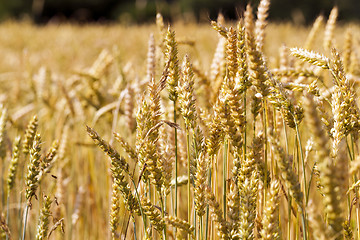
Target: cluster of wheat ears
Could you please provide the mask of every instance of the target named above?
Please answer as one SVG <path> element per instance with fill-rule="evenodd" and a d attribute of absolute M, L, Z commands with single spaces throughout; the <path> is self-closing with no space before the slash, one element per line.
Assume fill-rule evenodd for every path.
<path fill-rule="evenodd" d="M 165 25 L 160 13 L 155 20 L 159 32 L 149 38 L 145 77 L 128 74 L 130 66 L 119 68 L 116 48 L 113 52 L 104 50 L 88 70 L 72 72 L 65 82 L 42 67 L 37 74 L 28 74 L 23 78 L 30 82 L 32 101 L 13 110 L 1 105 L 0 117 L 1 215 L 0 227 L 1 239 L 106 239 L 336 239 L 360 239 L 360 210 L 359 195 L 360 159 L 359 150 L 360 112 L 357 103 L 357 89 L 360 79 L 359 40 L 354 37 L 350 28 L 346 33 L 343 46 L 338 46 L 334 34 L 338 12 L 336 6 L 331 12 L 324 29 L 322 54 L 310 50 L 319 36 L 324 20 L 323 16 L 317 17 L 302 49 L 280 46 L 280 57 L 275 61 L 264 54 L 265 31 L 270 0 L 261 0 L 255 17 L 249 4 L 236 26 L 228 26 L 221 15 L 211 24 L 218 37 L 218 44 L 208 71 L 201 68 L 199 62 L 186 53 L 182 61 L 177 50 L 180 45 L 193 46 L 194 42 L 186 40 L 177 40 L 174 29 Z M 23 123 L 32 112 L 36 112 L 25 128 Z M 82 183 L 77 182 L 77 175 L 82 175 Z M 19 104 L 25 104 L 19 94 Z"/>

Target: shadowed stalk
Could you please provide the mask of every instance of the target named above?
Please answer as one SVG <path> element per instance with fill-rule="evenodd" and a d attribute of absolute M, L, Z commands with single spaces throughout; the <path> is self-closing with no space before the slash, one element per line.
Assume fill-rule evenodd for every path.
<path fill-rule="evenodd" d="M 134 233 L 134 239 L 137 240 L 136 229 L 135 219 L 133 219 L 133 223 Z M 145 232 L 146 232 L 146 231 L 145 230 Z"/>

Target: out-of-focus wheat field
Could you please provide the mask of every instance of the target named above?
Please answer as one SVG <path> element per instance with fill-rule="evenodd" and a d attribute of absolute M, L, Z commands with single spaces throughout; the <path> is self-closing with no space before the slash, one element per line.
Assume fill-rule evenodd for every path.
<path fill-rule="evenodd" d="M 355 23 L 333 23 L 329 48 L 324 47 L 324 34 L 329 24 L 326 16 L 319 25 L 311 44 L 305 46 L 313 27 L 280 22 L 258 27 L 265 35 L 264 39 L 258 39 L 249 19 L 232 22 L 189 24 L 178 22 L 168 25 L 155 24 L 126 26 L 116 24 L 102 25 L 50 24 L 39 27 L 27 22 L 4 22 L 0 24 L 0 100 L 1 104 L 0 131 L 0 183 L 1 239 L 124 239 L 172 239 L 176 238 L 211 239 L 360 239 L 359 173 L 359 139 L 360 114 L 357 99 L 360 74 L 360 25 Z M 175 205 L 175 167 L 177 163 L 177 193 L 178 197 L 177 212 Z M 21 136 L 21 143 L 16 145 L 16 136 Z M 175 102 L 169 99 L 175 91 Z M 28 125 L 31 120 L 33 133 Z M 18 163 L 13 165 L 17 155 Z"/>

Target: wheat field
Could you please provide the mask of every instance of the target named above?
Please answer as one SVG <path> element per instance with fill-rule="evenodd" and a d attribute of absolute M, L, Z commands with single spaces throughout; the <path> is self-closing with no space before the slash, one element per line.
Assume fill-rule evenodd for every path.
<path fill-rule="evenodd" d="M 360 151 L 359 147 L 360 113 L 357 96 L 360 78 L 360 24 L 337 22 L 338 10 L 335 6 L 329 16 L 319 16 L 312 26 L 267 22 L 270 0 L 261 0 L 259 6 L 248 6 L 237 22 L 227 22 L 221 14 L 216 21 L 199 24 L 177 22 L 168 25 L 159 13 L 153 23 L 141 26 L 54 24 L 36 26 L 28 22 L 4 22 L 0 24 L 0 188 L 0 239 L 279 239 L 360 239 Z"/>

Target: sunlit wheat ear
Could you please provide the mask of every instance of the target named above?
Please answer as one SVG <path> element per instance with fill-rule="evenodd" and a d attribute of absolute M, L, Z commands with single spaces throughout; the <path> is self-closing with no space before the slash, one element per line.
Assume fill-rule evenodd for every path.
<path fill-rule="evenodd" d="M 71 222 L 72 226 L 75 226 L 78 222 L 81 216 L 81 212 L 83 211 L 84 203 L 84 199 L 86 191 L 84 187 L 82 186 L 80 186 L 77 191 L 76 197 L 75 199 L 75 203 L 73 212 L 71 216 Z"/>
<path fill-rule="evenodd" d="M 247 62 L 246 48 L 245 29 L 244 24 L 240 20 L 237 27 L 238 35 L 237 47 L 238 51 L 238 71 L 236 74 L 235 82 L 236 86 L 235 89 L 236 89 L 241 93 L 248 89 L 251 85 L 250 79 L 249 78 Z"/>
<path fill-rule="evenodd" d="M 333 47 L 332 51 L 333 63 L 331 68 L 331 72 L 334 78 L 334 82 L 335 86 L 333 95 L 337 97 L 341 103 L 336 111 L 337 112 L 336 116 L 335 114 L 333 110 L 334 119 L 337 117 L 345 136 L 351 133 L 357 132 L 360 128 L 360 121 L 359 123 L 360 115 L 360 111 L 355 101 L 355 91 L 353 85 L 351 85 L 345 73 L 341 59 L 339 53 Z"/>
<path fill-rule="evenodd" d="M 206 203 L 205 198 L 206 193 L 205 191 L 207 180 L 208 169 L 209 165 L 209 161 L 206 156 L 205 153 L 201 152 L 198 158 L 197 163 L 197 167 L 195 177 L 195 186 L 194 190 L 195 202 L 195 209 L 199 217 L 204 216 L 205 212 Z"/>
<path fill-rule="evenodd" d="M 209 187 L 206 187 L 206 199 L 210 209 L 211 213 L 211 217 L 216 224 L 216 229 L 218 236 L 222 239 L 229 239 L 229 228 L 228 223 L 223 217 L 223 212 L 219 204 L 216 200 L 214 195 Z"/>
<path fill-rule="evenodd" d="M 354 239 L 353 232 L 351 228 L 351 226 L 348 220 L 345 220 L 343 224 L 342 225 L 344 229 L 344 237 L 346 240 L 350 240 Z"/>
<path fill-rule="evenodd" d="M 280 111 L 287 125 L 291 128 L 296 128 L 296 124 L 297 125 L 302 121 L 303 117 L 303 110 L 301 106 L 297 105 L 294 104 L 284 90 L 282 86 L 279 82 L 275 81 L 271 84 L 270 89 L 271 93 L 268 98 L 275 108 Z"/>
<path fill-rule="evenodd" d="M 161 180 L 163 185 L 162 186 L 162 191 L 165 196 L 169 195 L 170 193 L 172 175 L 174 162 L 174 158 L 171 156 L 165 156 L 161 154 L 161 157 L 160 157 L 158 162 L 159 168 L 162 172 L 162 175 Z M 166 153 L 169 150 L 165 148 Z M 178 185 L 179 187 L 179 182 Z"/>
<path fill-rule="evenodd" d="M 227 28 L 223 27 L 224 25 L 225 27 L 226 21 L 224 15 L 220 12 L 219 11 L 216 21 L 216 25 L 217 25 L 224 28 L 225 31 L 227 31 Z M 216 29 L 213 23 L 213 22 L 212 20 L 211 25 L 212 25 L 214 29 Z"/>
<path fill-rule="evenodd" d="M 49 219 L 51 215 L 50 208 L 53 201 L 49 196 L 44 195 L 43 207 L 42 208 L 40 212 L 39 222 L 38 224 L 36 238 L 38 240 L 42 240 L 47 239 L 48 230 L 49 230 L 50 219 Z"/>
<path fill-rule="evenodd" d="M 222 126 L 227 138 L 231 140 L 231 143 L 234 147 L 236 155 L 240 157 L 243 140 L 241 135 L 243 131 L 244 124 L 244 120 L 242 114 L 242 109 L 241 100 L 240 96 L 236 95 L 232 89 L 232 91 L 225 85 L 224 90 L 223 98 L 222 95 L 219 100 L 220 104 L 219 106 L 221 107 L 219 112 L 221 119 Z M 232 106 L 229 105 L 231 99 Z M 232 109 L 234 111 L 231 111 L 231 107 Z"/>
<path fill-rule="evenodd" d="M 343 118 L 344 114 L 344 113 L 341 108 L 342 108 L 343 103 L 341 98 L 342 94 L 340 88 L 336 87 L 334 94 L 333 92 L 332 101 L 332 109 L 334 121 L 334 125 L 331 131 L 333 139 L 332 143 L 331 154 L 335 158 L 338 154 L 340 141 L 345 137 L 345 130 L 343 122 L 345 119 Z"/>
<path fill-rule="evenodd" d="M 114 133 L 114 135 L 115 139 L 119 142 L 122 147 L 129 156 L 130 158 L 136 162 L 138 161 L 138 159 L 137 152 L 131 147 L 129 143 L 124 140 L 119 133 Z"/>
<path fill-rule="evenodd" d="M 263 58 L 263 53 L 258 50 L 256 46 L 255 37 L 253 33 L 248 29 L 246 29 L 246 18 L 245 20 L 245 28 L 246 34 L 245 32 L 246 46 L 247 56 L 249 72 L 249 75 L 251 79 L 252 83 L 255 87 L 256 91 L 262 95 L 264 97 L 268 96 L 269 90 L 266 82 L 268 79 L 268 77 L 266 72 L 265 65 Z"/>
<path fill-rule="evenodd" d="M 223 71 L 225 68 L 226 63 L 225 58 L 225 52 L 226 40 L 225 38 L 221 36 L 218 41 L 216 49 L 213 57 L 212 62 L 210 66 L 210 81 L 215 81 L 218 77 L 222 76 Z M 215 96 L 214 96 L 210 99 L 215 99 Z"/>
<path fill-rule="evenodd" d="M 215 30 L 222 36 L 226 38 L 227 36 L 227 34 L 229 30 L 220 23 L 215 21 L 211 21 L 211 24 L 214 30 Z"/>
<path fill-rule="evenodd" d="M 288 47 L 284 44 L 282 44 L 279 49 L 279 68 L 282 70 L 286 69 L 291 67 L 291 63 L 289 55 L 289 51 Z"/>
<path fill-rule="evenodd" d="M 165 45 L 166 30 L 163 17 L 160 13 L 157 13 L 156 18 L 156 25 L 158 30 L 160 34 L 160 38 L 161 40 L 160 44 L 159 44 L 162 51 L 164 52 L 165 50 Z"/>
<path fill-rule="evenodd" d="M 178 54 L 177 43 L 175 37 L 175 32 L 170 29 L 170 27 L 169 26 L 166 36 L 165 40 L 166 50 L 165 54 L 166 62 L 168 62 L 169 66 L 169 73 L 167 77 L 167 81 L 169 94 L 169 99 L 172 101 L 176 101 L 178 96 L 177 89 L 178 84 L 180 75 L 180 69 L 178 59 Z"/>
<path fill-rule="evenodd" d="M 124 177 L 124 171 L 132 177 L 132 176 L 129 172 L 128 164 L 124 158 L 119 155 L 115 149 L 114 149 L 105 141 L 91 128 L 87 126 L 88 135 L 94 140 L 96 145 L 100 147 L 104 152 L 106 154 L 110 157 L 111 161 L 111 167 L 110 169 L 114 180 L 113 193 L 118 196 L 118 191 L 120 191 L 125 203 L 126 208 L 132 213 L 136 213 L 136 214 L 140 215 L 140 208 L 138 202 L 135 198 L 130 189 L 130 187 L 127 179 Z M 112 225 L 115 226 L 117 221 L 115 219 Z M 114 231 L 117 229 L 114 227 Z"/>
<path fill-rule="evenodd" d="M 37 130 L 38 124 L 38 119 L 36 115 L 35 115 L 29 123 L 25 132 L 25 133 L 22 150 L 24 154 L 28 154 L 32 145 L 33 140 Z"/>
<path fill-rule="evenodd" d="M 307 126 L 308 126 L 311 133 L 314 138 L 315 150 L 316 148 L 318 158 L 321 162 L 326 157 L 330 155 L 329 146 L 329 139 L 327 136 L 326 132 L 322 123 L 320 117 L 316 108 L 316 105 L 314 101 L 314 97 L 310 94 L 309 93 L 305 93 L 304 104 L 306 117 L 305 118 Z"/>
<path fill-rule="evenodd" d="M 327 22 L 325 30 L 324 35 L 323 45 L 324 49 L 329 51 L 334 45 L 334 33 L 336 22 L 338 15 L 338 8 L 336 7 L 334 7 L 330 13 L 329 18 Z"/>
<path fill-rule="evenodd" d="M 139 203 L 132 192 L 129 185 L 128 181 L 121 171 L 122 170 L 115 169 L 114 172 L 113 177 L 114 175 L 114 181 L 117 186 L 118 187 L 123 198 L 124 203 L 127 210 L 129 210 L 131 214 L 136 214 L 140 216 L 141 212 Z"/>
<path fill-rule="evenodd" d="M 263 96 L 259 93 L 255 93 L 252 95 L 252 99 L 250 107 L 250 112 L 252 113 L 254 121 L 254 125 L 255 124 L 255 120 L 259 113 L 260 113 L 261 107 L 261 103 L 263 99 Z"/>
<path fill-rule="evenodd" d="M 28 205 L 31 205 L 31 199 L 34 195 L 35 196 L 39 181 L 38 180 L 38 176 L 40 172 L 40 161 L 41 141 L 40 134 L 35 134 L 32 146 L 30 150 L 30 161 L 28 165 L 28 170 L 25 181 L 26 190 L 25 191 L 25 195 L 28 202 Z"/>
<path fill-rule="evenodd" d="M 87 126 L 87 130 L 88 134 L 93 140 L 96 145 L 107 155 L 110 157 L 112 165 L 115 167 L 117 167 L 130 174 L 129 171 L 129 166 L 125 159 L 120 156 L 119 154 L 111 145 L 101 138 L 95 130 Z"/>
<path fill-rule="evenodd" d="M 89 74 L 96 79 L 100 79 L 100 77 L 102 77 L 110 66 L 114 60 L 114 58 L 110 52 L 108 50 L 104 49 L 103 49 L 89 70 Z M 90 87 L 94 87 L 93 91 L 94 90 L 96 89 L 96 86 L 92 84 L 91 83 Z"/>
<path fill-rule="evenodd" d="M 266 204 L 263 215 L 261 235 L 262 239 L 268 239 L 266 240 L 277 239 L 281 239 L 281 232 L 279 224 L 279 206 L 280 202 L 279 189 L 279 182 L 276 180 L 271 183 L 270 190 L 267 194 L 268 195 L 266 199 L 267 199 Z"/>
<path fill-rule="evenodd" d="M 253 10 L 250 4 L 247 4 L 246 9 L 246 11 L 244 13 L 244 23 L 245 31 L 249 33 L 250 35 L 254 35 L 255 33 L 254 27 L 255 29 L 254 19 Z"/>
<path fill-rule="evenodd" d="M 129 130 L 130 134 L 131 133 L 135 130 L 136 126 L 136 122 L 134 117 L 135 99 L 135 93 L 133 88 L 130 84 L 127 88 L 127 90 L 124 97 L 124 114 L 126 118 L 126 125 Z"/>
<path fill-rule="evenodd" d="M 227 65 L 227 74 L 228 78 L 234 81 L 234 79 L 238 70 L 238 57 L 237 40 L 238 42 L 237 34 L 236 30 L 232 27 L 230 27 L 228 32 L 227 33 L 227 38 L 226 51 L 227 57 L 226 61 Z"/>
<path fill-rule="evenodd" d="M 239 227 L 241 215 L 240 214 L 240 197 L 238 185 L 234 182 L 231 182 L 230 186 L 230 190 L 227 201 L 227 205 L 228 209 L 227 211 L 230 222 L 230 236 L 231 238 L 235 238 L 239 236 Z"/>
<path fill-rule="evenodd" d="M 68 148 L 69 136 L 70 126 L 67 124 L 65 124 L 62 130 L 61 136 L 59 144 L 58 154 L 58 158 L 60 162 L 64 160 L 66 157 L 68 152 Z"/>
<path fill-rule="evenodd" d="M 179 229 L 180 229 L 188 234 L 190 234 L 193 239 L 194 237 L 194 226 L 190 225 L 187 221 L 181 219 L 173 216 L 165 216 L 164 221 L 168 224 Z"/>
<path fill-rule="evenodd" d="M 350 74 L 359 76 L 360 74 L 360 60 L 359 55 L 355 52 L 353 52 L 351 56 L 350 66 L 349 67 L 348 71 Z"/>
<path fill-rule="evenodd" d="M 353 36 L 352 31 L 349 27 L 346 31 L 345 36 L 344 48 L 343 53 L 343 60 L 344 68 L 346 72 L 350 72 L 349 71 L 351 64 L 351 57 L 353 54 L 354 49 L 353 42 Z"/>
<path fill-rule="evenodd" d="M 192 68 L 192 66 L 189 60 L 189 57 L 186 55 L 184 59 L 183 65 L 182 80 L 178 87 L 179 97 L 180 109 L 184 119 L 186 128 L 189 132 L 189 130 L 194 128 L 194 126 L 196 118 L 195 99 L 194 94 L 194 78 Z"/>
<path fill-rule="evenodd" d="M 223 129 L 222 128 L 220 115 L 219 114 L 215 114 L 214 118 L 213 118 L 209 128 L 209 136 L 206 140 L 207 151 L 210 158 L 212 158 L 217 154 L 220 147 L 220 144 L 222 140 L 224 133 Z M 215 106 L 215 107 L 219 107 L 217 103 Z"/>
<path fill-rule="evenodd" d="M 240 204 L 240 214 L 239 231 L 240 239 L 254 239 L 254 232 L 255 226 L 254 224 L 256 216 L 256 210 L 258 194 L 258 173 L 254 170 L 249 172 L 249 176 L 242 177 L 241 172 L 239 175 L 239 180 Z"/>
<path fill-rule="evenodd" d="M 315 52 L 299 48 L 291 48 L 290 51 L 292 55 L 300 59 L 305 62 L 307 62 L 316 66 L 320 67 L 324 69 L 329 69 L 330 67 L 329 62 L 330 64 L 330 60 L 326 57 L 320 54 L 316 53 Z"/>
<path fill-rule="evenodd" d="M 55 220 L 60 220 L 63 216 L 64 218 L 64 209 L 66 205 L 66 197 L 65 192 L 66 194 L 66 188 L 68 184 L 68 181 L 66 181 L 65 176 L 64 170 L 62 168 L 58 168 L 57 173 L 57 180 L 55 194 L 56 202 L 59 204 L 57 204 L 53 213 L 53 216 Z"/>
<path fill-rule="evenodd" d="M 9 170 L 7 178 L 7 187 L 8 195 L 9 195 L 12 188 L 14 187 L 18 165 L 20 153 L 20 148 L 21 140 L 20 136 L 17 136 L 14 141 L 13 146 L 12 157 L 10 163 Z"/>
<path fill-rule="evenodd" d="M 320 16 L 318 16 L 313 24 L 313 25 L 307 37 L 304 45 L 304 49 L 311 49 L 313 46 L 314 42 L 316 39 L 316 37 L 319 32 L 321 26 L 324 20 L 324 18 L 321 14 Z"/>
<path fill-rule="evenodd" d="M 144 214 L 148 217 L 151 223 L 158 232 L 161 233 L 161 232 L 165 227 L 165 222 L 163 218 L 161 216 L 161 211 L 153 205 L 150 201 L 150 200 L 145 197 L 142 196 L 141 199 L 141 203 L 143 210 Z"/>
<path fill-rule="evenodd" d="M 7 225 L 5 217 L 2 213 L 0 216 L 0 236 L 5 239 L 6 237 L 6 235 L 9 239 L 13 239 L 10 237 L 12 236 L 8 225 Z"/>
<path fill-rule="evenodd" d="M 38 178 L 38 179 L 40 183 L 42 179 L 45 175 L 45 174 L 50 172 L 56 160 L 57 152 L 58 154 L 59 143 L 56 139 L 52 144 L 51 148 L 49 150 L 45 156 L 41 161 L 40 168 L 40 172 Z"/>
<path fill-rule="evenodd" d="M 156 70 L 156 52 L 155 39 L 153 34 L 150 34 L 149 40 L 148 43 L 147 63 L 146 73 L 146 77 L 148 82 L 152 79 L 155 78 Z"/>
<path fill-rule="evenodd" d="M 0 158 L 4 159 L 6 155 L 5 137 L 6 133 L 6 125 L 8 117 L 7 110 L 6 108 L 1 105 L 0 108 L 1 113 L 0 118 Z"/>
<path fill-rule="evenodd" d="M 120 221 L 120 216 L 121 198 L 120 189 L 118 183 L 120 182 L 115 180 L 112 185 L 112 194 L 110 212 L 110 230 L 112 235 L 112 239 L 117 239 L 117 231 Z"/>
<path fill-rule="evenodd" d="M 299 183 L 299 178 L 293 169 L 292 160 L 289 155 L 288 157 L 283 149 L 270 133 L 271 138 L 270 142 L 276 158 L 277 160 L 278 166 L 280 170 L 282 178 L 284 179 L 285 185 L 289 191 L 291 196 L 299 206 L 301 209 L 303 206 L 303 193 L 301 190 L 300 181 Z"/>
<path fill-rule="evenodd" d="M 318 164 L 318 166 L 320 173 L 320 179 L 323 186 L 323 193 L 324 195 L 323 202 L 325 209 L 326 217 L 326 221 L 331 231 L 331 236 L 337 239 L 342 239 L 343 235 L 343 229 L 342 225 L 344 221 L 344 215 L 345 211 L 344 206 L 345 198 L 345 194 L 347 187 L 347 182 L 349 177 L 347 168 L 348 162 L 347 154 L 345 153 L 346 147 L 345 139 L 342 139 L 337 146 L 336 156 L 327 157 L 323 161 Z"/>
<path fill-rule="evenodd" d="M 257 49 L 260 51 L 263 51 L 263 48 L 265 36 L 265 29 L 267 25 L 267 22 L 268 12 L 270 4 L 270 0 L 261 0 L 258 7 L 257 15 L 257 19 L 255 23 L 255 32 Z"/>

